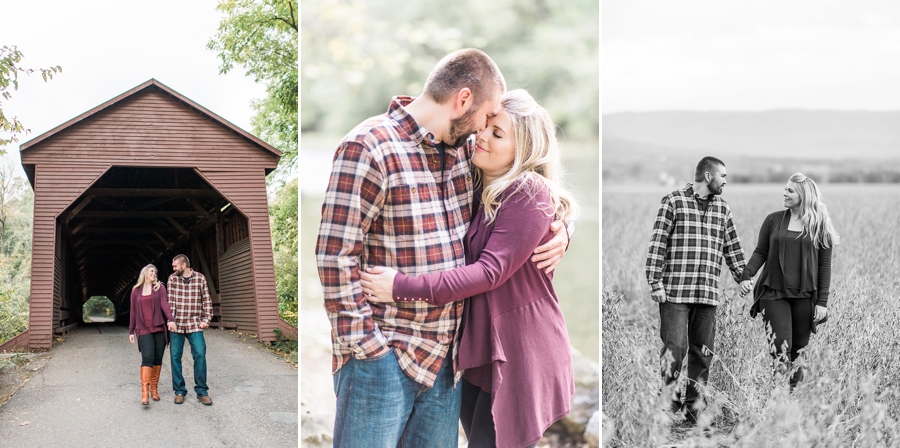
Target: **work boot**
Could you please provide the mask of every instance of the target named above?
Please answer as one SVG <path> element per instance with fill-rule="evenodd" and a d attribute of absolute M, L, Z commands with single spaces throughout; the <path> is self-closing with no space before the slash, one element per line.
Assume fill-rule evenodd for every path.
<path fill-rule="evenodd" d="M 183 404 L 184 402 L 184 396 L 180 394 L 176 394 L 174 397 L 174 403 L 177 404 Z"/>
<path fill-rule="evenodd" d="M 161 365 L 154 365 L 151 369 L 151 374 L 149 386 L 150 394 L 154 401 L 159 401 L 160 397 L 158 393 L 158 385 L 160 374 L 161 369 Z"/>
<path fill-rule="evenodd" d="M 141 366 L 140 372 L 142 395 L 142 405 L 149 405 L 149 391 L 151 376 L 152 369 L 148 366 Z"/>
<path fill-rule="evenodd" d="M 202 396 L 198 396 L 198 400 L 203 404 L 208 406 L 213 404 L 212 400 L 211 399 L 208 395 L 204 395 Z"/>

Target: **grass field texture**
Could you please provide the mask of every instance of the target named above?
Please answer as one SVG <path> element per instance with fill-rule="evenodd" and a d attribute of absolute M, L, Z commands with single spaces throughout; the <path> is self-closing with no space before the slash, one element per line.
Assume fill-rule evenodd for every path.
<path fill-rule="evenodd" d="M 768 340 L 761 319 L 749 318 L 750 296 L 740 298 L 737 285 L 724 268 L 720 286 L 723 296 L 717 312 L 716 342 L 707 393 L 708 407 L 697 427 L 690 427 L 664 413 L 667 393 L 660 394 L 659 363 L 658 306 L 651 301 L 644 270 L 651 228 L 660 200 L 670 190 L 658 187 L 604 186 L 602 194 L 602 296 L 602 398 L 604 446 L 641 447 L 653 446 L 826 447 L 900 447 L 900 307 L 897 302 L 900 285 L 900 186 L 819 185 L 842 240 L 834 252 L 828 322 L 820 327 L 798 362 L 809 369 L 804 382 L 791 395 L 784 377 L 773 377 Z M 752 254 L 764 216 L 782 208 L 782 185 L 726 185 L 723 197 L 731 206 L 746 259 Z"/>

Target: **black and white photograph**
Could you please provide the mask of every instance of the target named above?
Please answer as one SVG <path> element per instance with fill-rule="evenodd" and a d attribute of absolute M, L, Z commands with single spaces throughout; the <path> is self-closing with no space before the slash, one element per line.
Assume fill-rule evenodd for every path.
<path fill-rule="evenodd" d="M 602 10 L 602 378 L 603 446 L 891 447 L 900 441 L 900 354 L 900 306 L 898 209 L 900 198 L 900 5 L 889 1 L 675 2 L 604 0 Z"/>

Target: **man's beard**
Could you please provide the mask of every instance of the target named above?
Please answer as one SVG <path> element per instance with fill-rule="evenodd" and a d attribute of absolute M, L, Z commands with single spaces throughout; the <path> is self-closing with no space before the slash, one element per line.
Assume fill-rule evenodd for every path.
<path fill-rule="evenodd" d="M 451 120 L 451 126 L 449 132 L 449 138 L 450 142 L 443 142 L 446 144 L 451 144 L 453 148 L 463 146 L 468 139 L 476 130 L 474 124 L 473 116 L 477 111 L 476 105 L 474 105 L 460 118 Z"/>
<path fill-rule="evenodd" d="M 724 185 L 720 184 L 717 185 L 715 181 L 713 181 L 708 184 L 708 188 L 713 195 L 721 195 L 723 191 L 723 186 Z"/>

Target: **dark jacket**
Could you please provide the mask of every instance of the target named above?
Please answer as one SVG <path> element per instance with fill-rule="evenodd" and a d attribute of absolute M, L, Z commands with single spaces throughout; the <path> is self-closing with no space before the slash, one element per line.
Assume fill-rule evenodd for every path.
<path fill-rule="evenodd" d="M 766 287 L 778 291 L 785 291 L 783 265 L 785 248 L 779 241 L 788 237 L 788 227 L 791 215 L 790 209 L 769 214 L 761 225 L 757 246 L 743 273 L 742 280 L 750 280 L 763 264 L 764 266 L 754 288 L 755 301 L 750 311 L 754 318 L 759 311 L 759 300 Z M 811 293 L 812 301 L 819 306 L 827 306 L 830 290 L 832 247 L 814 249 L 810 235 L 803 234 L 801 244 L 801 291 Z"/>

